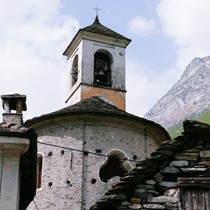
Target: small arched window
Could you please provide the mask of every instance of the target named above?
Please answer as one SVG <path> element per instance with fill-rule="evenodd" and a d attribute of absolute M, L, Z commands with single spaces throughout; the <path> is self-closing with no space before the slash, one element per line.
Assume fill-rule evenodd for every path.
<path fill-rule="evenodd" d="M 78 56 L 77 54 L 74 58 L 70 74 L 71 74 L 72 87 L 77 81 L 78 79 Z"/>
<path fill-rule="evenodd" d="M 102 166 L 100 169 L 99 174 L 101 181 L 106 182 L 110 179 L 116 176 L 122 177 L 123 175 L 132 169 L 131 165 L 128 163 L 126 155 L 121 151 L 119 150 L 113 150 L 108 154 L 108 158 L 106 161 Z"/>
<path fill-rule="evenodd" d="M 43 157 L 41 154 L 38 154 L 37 159 L 37 166 L 36 181 L 36 188 L 38 188 L 36 189 L 41 188 L 42 175 L 42 171 Z"/>
<path fill-rule="evenodd" d="M 95 53 L 94 58 L 94 84 L 97 84 L 107 86 L 111 86 L 111 55 L 106 51 L 99 51 Z"/>

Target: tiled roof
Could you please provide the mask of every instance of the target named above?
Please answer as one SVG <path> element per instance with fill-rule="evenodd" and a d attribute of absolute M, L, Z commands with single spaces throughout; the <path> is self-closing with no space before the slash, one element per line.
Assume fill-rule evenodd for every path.
<path fill-rule="evenodd" d="M 81 31 L 85 31 L 95 33 L 104 35 L 117 38 L 122 39 L 124 39 L 128 41 L 132 41 L 131 40 L 116 32 L 103 25 L 99 22 L 98 16 L 96 16 L 95 20 L 92 25 L 86 27 L 82 29 L 81 30 Z"/>
<path fill-rule="evenodd" d="M 0 123 L 0 132 L 11 133 L 11 132 L 20 133 L 25 133 L 29 131 L 29 128 L 27 128 L 21 125 L 21 126 L 14 123 L 9 124 L 5 122 L 1 122 L 3 123 Z"/>
<path fill-rule="evenodd" d="M 210 125 L 194 121 L 187 121 L 184 122 L 184 132 L 182 136 L 179 136 L 174 140 L 164 142 L 161 147 L 151 154 L 151 158 L 138 162 L 133 170 L 122 177 L 119 183 L 115 184 L 108 192 L 89 209 L 92 210 L 101 210 L 108 209 L 117 210 L 140 209 L 178 209 L 178 197 L 174 197 L 163 193 L 166 192 L 171 192 L 171 188 L 175 192 L 174 190 L 177 186 L 177 178 L 182 177 L 191 177 L 192 181 L 194 177 L 198 181 L 203 178 L 207 178 L 204 185 L 209 186 L 210 184 L 210 163 L 208 150 L 210 150 Z"/>
<path fill-rule="evenodd" d="M 30 126 L 34 123 L 39 122 L 45 119 L 50 119 L 63 116 L 74 115 L 90 115 L 107 116 L 111 116 L 123 118 L 127 118 L 138 121 L 144 122 L 144 123 L 152 125 L 162 130 L 167 139 L 170 139 L 170 137 L 166 130 L 158 124 L 152 121 L 142 118 L 138 117 L 134 115 L 124 111 L 118 108 L 117 107 L 106 102 L 99 97 L 97 96 L 93 96 L 91 97 L 86 99 L 81 101 L 81 102 L 75 104 L 64 108 L 57 111 L 34 118 L 25 122 L 25 126 Z"/>

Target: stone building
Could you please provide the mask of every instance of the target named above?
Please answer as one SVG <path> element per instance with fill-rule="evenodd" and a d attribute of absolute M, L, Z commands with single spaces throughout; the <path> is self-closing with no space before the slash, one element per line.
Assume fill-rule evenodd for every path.
<path fill-rule="evenodd" d="M 184 121 L 184 131 L 182 135 L 177 137 L 176 139 L 164 142 L 156 151 L 152 153 L 150 158 L 138 162 L 133 170 L 121 177 L 120 181 L 114 185 L 89 209 L 91 210 L 102 210 L 106 209 L 113 210 L 129 210 L 133 209 L 144 210 L 159 210 L 163 209 L 168 210 L 205 210 L 210 209 L 210 125 L 194 121 Z"/>
<path fill-rule="evenodd" d="M 22 125 L 22 111 L 26 111 L 26 96 L 17 94 L 11 95 L 5 95 L 1 96 L 3 103 L 3 107 L 5 111 L 3 114 L 3 121 L 0 125 L 0 210 L 24 210 L 34 198 L 36 190 L 36 156 L 37 158 L 36 141 L 37 135 L 33 129 L 28 129 Z M 13 113 L 12 110 L 17 111 Z"/>
<path fill-rule="evenodd" d="M 97 15 L 95 21 L 91 25 L 79 30 L 64 52 L 64 54 L 67 58 L 69 70 L 69 79 L 68 96 L 66 102 L 68 106 L 63 109 L 28 120 L 25 124 L 26 127 L 32 127 L 37 131 L 38 135 L 37 190 L 35 199 L 27 209 L 59 210 L 70 209 L 74 210 L 87 209 L 91 206 L 115 183 L 126 173 L 132 170 L 136 162 L 146 158 L 160 146 L 162 142 L 171 138 L 165 129 L 159 125 L 151 121 L 130 114 L 125 111 L 125 96 L 126 92 L 125 81 L 125 49 L 131 40 L 113 31 L 100 23 Z"/>

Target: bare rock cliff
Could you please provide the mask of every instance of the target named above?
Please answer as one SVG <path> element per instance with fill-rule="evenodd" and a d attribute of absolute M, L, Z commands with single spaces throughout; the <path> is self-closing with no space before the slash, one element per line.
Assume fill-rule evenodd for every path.
<path fill-rule="evenodd" d="M 182 120 L 189 118 L 190 115 L 196 114 L 196 115 L 209 108 L 210 110 L 210 56 L 204 58 L 200 58 L 196 57 L 192 61 L 186 68 L 180 80 L 161 98 L 153 108 L 148 111 L 144 117 L 162 125 L 163 127 L 168 128 Z"/>

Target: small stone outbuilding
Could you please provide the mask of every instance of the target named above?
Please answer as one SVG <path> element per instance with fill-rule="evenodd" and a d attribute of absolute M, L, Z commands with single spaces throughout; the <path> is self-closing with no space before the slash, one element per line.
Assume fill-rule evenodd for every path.
<path fill-rule="evenodd" d="M 176 210 L 180 209 L 197 210 L 210 209 L 210 125 L 194 121 L 185 121 L 183 135 L 177 137 L 176 139 L 164 142 L 156 151 L 151 154 L 151 157 L 137 163 L 135 168 L 120 179 L 120 181 L 116 184 L 99 200 L 89 210 L 102 210 L 106 209 L 113 210 L 124 210 L 137 209 L 141 210 L 150 209 L 160 210 L 158 209 Z"/>

